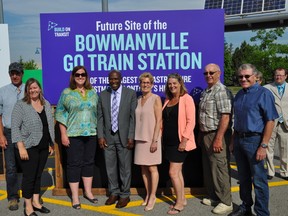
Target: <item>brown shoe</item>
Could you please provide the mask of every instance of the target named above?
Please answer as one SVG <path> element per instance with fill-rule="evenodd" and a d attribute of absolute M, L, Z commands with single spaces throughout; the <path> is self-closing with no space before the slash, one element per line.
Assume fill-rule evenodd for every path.
<path fill-rule="evenodd" d="M 10 200 L 9 203 L 8 207 L 10 211 L 13 211 L 18 210 L 18 200 L 16 199 L 12 199 L 14 200 Z"/>
<path fill-rule="evenodd" d="M 111 205 L 115 203 L 116 203 L 116 202 L 119 198 L 119 196 L 112 195 L 111 194 L 107 200 L 106 199 L 105 205 Z"/>
<path fill-rule="evenodd" d="M 130 202 L 130 198 L 128 197 L 124 198 L 120 198 L 116 205 L 116 208 L 122 208 L 126 206 L 128 206 L 126 205 Z"/>

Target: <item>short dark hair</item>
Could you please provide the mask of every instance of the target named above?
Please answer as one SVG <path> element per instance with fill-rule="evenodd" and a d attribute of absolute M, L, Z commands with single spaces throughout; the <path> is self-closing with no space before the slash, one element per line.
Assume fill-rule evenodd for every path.
<path fill-rule="evenodd" d="M 117 73 L 118 74 L 120 79 L 122 80 L 122 75 L 120 71 L 115 69 L 114 69 L 110 71 L 108 75 L 109 78 L 112 73 Z"/>
<path fill-rule="evenodd" d="M 273 75 L 275 75 L 276 71 L 282 71 L 282 69 L 285 73 L 285 75 L 288 75 L 288 73 L 287 69 L 280 67 L 279 67 L 274 70 L 273 71 Z"/>

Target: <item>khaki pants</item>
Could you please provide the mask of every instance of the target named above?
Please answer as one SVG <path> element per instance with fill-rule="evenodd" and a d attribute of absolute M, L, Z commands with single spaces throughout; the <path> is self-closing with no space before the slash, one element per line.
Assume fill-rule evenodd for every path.
<path fill-rule="evenodd" d="M 200 131 L 201 141 L 202 154 L 203 168 L 204 180 L 207 191 L 210 199 L 221 202 L 227 205 L 231 205 L 232 200 L 231 195 L 230 171 L 229 162 L 229 151 L 224 138 L 223 140 L 223 150 L 219 153 L 214 153 L 212 145 L 217 131 L 212 131 L 214 132 L 202 133 Z"/>
<path fill-rule="evenodd" d="M 268 175 L 270 176 L 274 176 L 275 174 L 274 161 L 273 163 L 274 155 L 274 148 L 277 143 L 279 148 L 280 166 L 280 175 L 283 177 L 288 177 L 288 131 L 285 127 L 284 123 L 280 123 L 278 122 L 274 127 L 268 146 L 267 151 L 267 163 Z"/>

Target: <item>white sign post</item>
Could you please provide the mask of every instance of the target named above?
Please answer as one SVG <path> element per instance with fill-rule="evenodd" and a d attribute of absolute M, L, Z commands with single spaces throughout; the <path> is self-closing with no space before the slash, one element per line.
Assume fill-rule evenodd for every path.
<path fill-rule="evenodd" d="M 10 77 L 9 79 L 8 69 L 10 62 L 10 53 L 9 44 L 8 25 L 6 24 L 0 24 L 0 78 L 0 87 L 10 83 Z"/>

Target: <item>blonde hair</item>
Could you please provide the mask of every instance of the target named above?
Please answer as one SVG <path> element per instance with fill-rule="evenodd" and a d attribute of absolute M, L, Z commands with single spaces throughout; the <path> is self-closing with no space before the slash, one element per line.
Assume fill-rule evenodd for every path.
<path fill-rule="evenodd" d="M 40 102 L 42 106 L 45 105 L 45 100 L 43 96 L 42 88 L 39 82 L 39 81 L 34 78 L 31 78 L 27 80 L 25 85 L 25 89 L 23 101 L 27 103 L 27 104 L 31 104 L 31 98 L 29 92 L 30 86 L 35 83 L 37 84 L 40 89 L 39 98 Z"/>
<path fill-rule="evenodd" d="M 150 78 L 149 79 L 152 85 L 153 83 L 154 85 L 154 79 L 153 75 L 149 72 L 146 72 L 142 73 L 139 77 L 139 81 L 141 84 L 142 80 L 142 79 L 146 78 Z"/>

